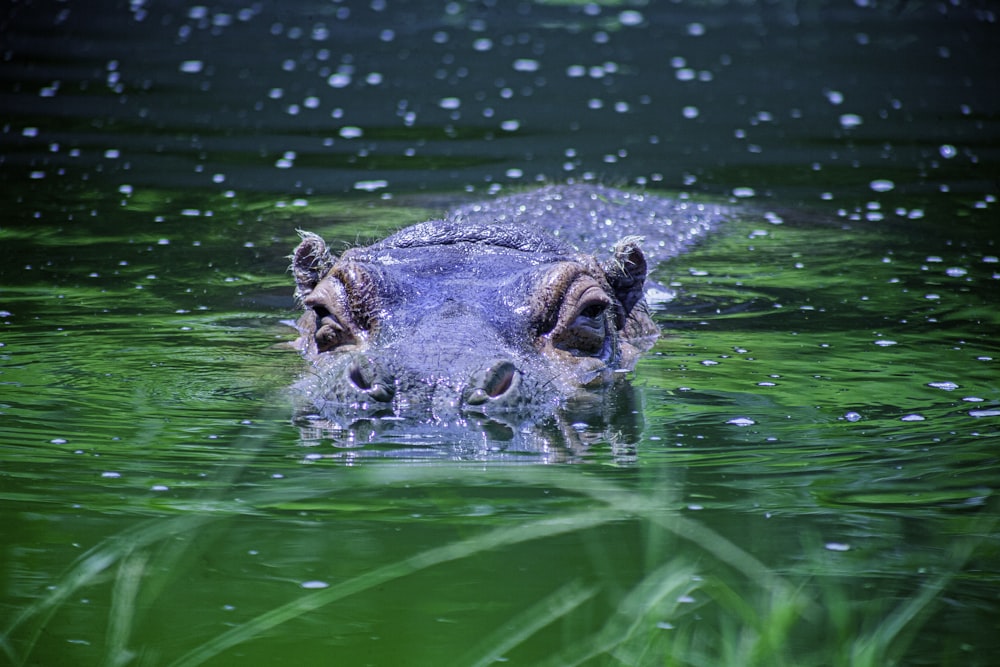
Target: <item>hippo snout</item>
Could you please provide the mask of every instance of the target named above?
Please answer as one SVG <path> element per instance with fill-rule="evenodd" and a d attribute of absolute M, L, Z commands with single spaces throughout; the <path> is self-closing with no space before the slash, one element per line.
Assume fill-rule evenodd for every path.
<path fill-rule="evenodd" d="M 326 385 L 326 399 L 334 402 L 366 406 L 370 409 L 399 408 L 398 402 L 405 402 L 407 408 L 413 408 L 425 403 L 435 411 L 459 412 L 468 408 L 475 412 L 494 409 L 502 411 L 520 406 L 524 402 L 522 374 L 512 360 L 503 358 L 494 359 L 462 372 L 455 372 L 446 378 L 438 377 L 404 366 L 393 366 L 368 352 L 358 352 L 351 355 L 341 372 L 332 374 L 330 383 Z"/>

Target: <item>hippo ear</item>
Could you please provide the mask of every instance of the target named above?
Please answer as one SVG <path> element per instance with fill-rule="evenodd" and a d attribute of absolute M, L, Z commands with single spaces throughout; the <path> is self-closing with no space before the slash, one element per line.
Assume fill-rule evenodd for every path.
<path fill-rule="evenodd" d="M 644 238 L 637 236 L 627 236 L 618 241 L 613 248 L 613 257 L 603 265 L 608 281 L 620 306 L 616 315 L 616 324 L 619 329 L 623 328 L 631 311 L 643 296 L 643 287 L 647 272 L 647 262 L 639 244 Z"/>
<path fill-rule="evenodd" d="M 310 232 L 300 231 L 299 233 L 302 239 L 292 255 L 292 270 L 296 284 L 295 297 L 301 301 L 314 289 L 333 262 L 333 258 L 322 238 Z"/>

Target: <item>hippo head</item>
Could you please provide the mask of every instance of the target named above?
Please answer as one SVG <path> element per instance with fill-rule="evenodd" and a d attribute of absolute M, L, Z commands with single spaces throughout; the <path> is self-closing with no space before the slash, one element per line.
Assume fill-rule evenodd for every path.
<path fill-rule="evenodd" d="M 444 219 L 415 225 L 370 246 L 353 248 L 335 258 L 319 236 L 305 232 L 293 256 L 296 296 L 305 311 L 296 325 L 301 335 L 296 344 L 313 366 L 299 387 L 314 418 L 337 421 L 360 415 L 440 422 L 477 416 L 550 414 L 570 398 L 603 387 L 634 366 L 638 355 L 652 345 L 658 333 L 642 298 L 647 266 L 636 236 L 621 239 L 603 263 L 537 230 L 518 224 L 479 224 Z"/>

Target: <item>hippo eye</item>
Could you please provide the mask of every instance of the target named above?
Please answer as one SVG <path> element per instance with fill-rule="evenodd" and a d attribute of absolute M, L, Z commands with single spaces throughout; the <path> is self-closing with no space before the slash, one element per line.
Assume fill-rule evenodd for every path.
<path fill-rule="evenodd" d="M 351 307 L 348 291 L 343 282 L 331 276 L 324 279 L 308 296 L 304 301 L 307 311 L 300 322 L 300 328 L 312 334 L 318 352 L 327 352 L 344 346 L 358 344 L 362 335 L 362 328 L 358 326 Z"/>
<path fill-rule="evenodd" d="M 597 282 L 588 277 L 574 282 L 565 294 L 559 311 L 557 324 L 549 335 L 555 347 L 578 356 L 596 356 L 605 350 L 608 333 L 607 311 L 612 305 L 611 299 Z"/>
<path fill-rule="evenodd" d="M 354 338 L 349 329 L 344 326 L 324 305 L 315 305 L 313 309 L 316 325 L 314 337 L 319 352 L 328 351 L 349 343 L 353 342 Z"/>

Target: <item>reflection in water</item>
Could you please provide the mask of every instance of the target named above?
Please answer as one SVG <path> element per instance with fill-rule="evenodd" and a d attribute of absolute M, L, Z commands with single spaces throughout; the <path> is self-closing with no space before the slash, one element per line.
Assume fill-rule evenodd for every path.
<path fill-rule="evenodd" d="M 365 415 L 359 410 L 346 405 L 339 413 L 310 414 L 307 406 L 296 419 L 301 435 L 301 444 L 311 449 L 304 457 L 307 462 L 327 457 L 347 462 L 370 457 L 384 457 L 402 461 L 484 461 L 534 463 L 579 462 L 590 458 L 592 448 L 609 449 L 610 460 L 618 464 L 630 464 L 636 461 L 636 446 L 641 438 L 643 421 L 640 396 L 636 389 L 623 381 L 605 390 L 584 393 L 569 400 L 552 415 L 493 414 L 488 416 L 468 412 L 449 420 L 430 417 L 396 416 L 390 412 Z"/>

